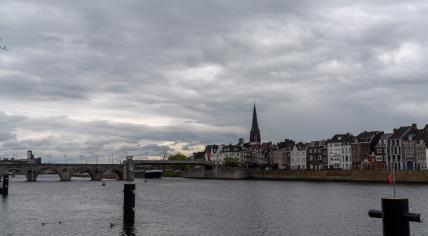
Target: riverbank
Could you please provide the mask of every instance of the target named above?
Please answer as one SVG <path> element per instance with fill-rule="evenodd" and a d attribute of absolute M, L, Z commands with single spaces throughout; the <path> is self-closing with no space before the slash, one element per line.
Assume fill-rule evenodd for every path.
<path fill-rule="evenodd" d="M 254 179 L 281 180 L 293 180 L 316 181 L 324 181 L 347 182 L 387 182 L 387 177 L 392 171 L 340 171 L 334 170 L 312 171 L 303 171 L 281 170 L 273 170 L 269 171 L 263 170 L 251 170 L 251 177 Z M 419 183 L 428 184 L 428 171 L 395 171 L 396 183 Z"/>
<path fill-rule="evenodd" d="M 195 168 L 185 172 L 182 177 L 189 178 L 216 179 L 246 179 L 269 180 L 283 180 L 306 181 L 318 181 L 341 182 L 361 182 L 384 183 L 387 181 L 387 177 L 392 171 L 344 171 L 332 170 L 312 171 L 290 170 L 260 170 L 223 167 L 214 167 L 211 169 L 199 168 Z M 413 183 L 428 184 L 428 171 L 395 171 L 396 183 Z"/>
<path fill-rule="evenodd" d="M 203 167 L 196 168 L 192 168 L 185 171 L 183 173 L 182 177 L 187 178 L 210 179 L 232 179 L 236 180 L 251 179 L 251 170 L 249 169 L 240 168 L 224 167 L 213 166 L 209 169 L 207 169 Z"/>

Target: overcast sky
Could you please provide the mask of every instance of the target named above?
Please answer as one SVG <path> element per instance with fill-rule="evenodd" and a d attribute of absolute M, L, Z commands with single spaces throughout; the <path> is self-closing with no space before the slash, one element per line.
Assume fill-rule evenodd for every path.
<path fill-rule="evenodd" d="M 174 1 L 110 0 L 44 0 L 32 1 L 10 0 L 0 4 L 0 45 L 6 46 L 8 50 L 0 50 L 0 155 L 4 158 L 16 153 L 22 156 L 30 148 L 43 157 L 49 152 L 58 160 L 62 160 L 64 154 L 76 156 L 82 153 L 90 160 L 96 154 L 104 157 L 113 153 L 118 159 L 126 155 L 156 155 L 164 151 L 183 151 L 189 153 L 203 149 L 204 144 L 237 142 L 238 137 L 248 138 L 253 104 L 256 100 L 262 141 L 279 141 L 285 138 L 307 141 L 330 137 L 334 134 L 348 131 L 356 134 L 365 130 L 381 130 L 389 132 L 395 127 L 416 123 L 421 126 L 428 122 L 428 1 L 369 0 L 365 1 L 327 0 L 310 1 L 280 0 L 276 1 L 218 0 L 213 1 L 189 0 Z"/>

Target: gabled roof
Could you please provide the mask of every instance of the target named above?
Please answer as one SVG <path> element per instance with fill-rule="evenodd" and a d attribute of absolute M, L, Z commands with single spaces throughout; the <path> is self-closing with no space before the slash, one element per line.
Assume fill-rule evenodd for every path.
<path fill-rule="evenodd" d="M 320 140 L 318 141 L 312 141 L 306 145 L 308 146 L 306 147 L 316 147 L 323 146 L 327 143 L 326 140 Z"/>
<path fill-rule="evenodd" d="M 353 136 L 349 133 L 345 133 L 347 134 L 338 134 L 334 135 L 331 139 L 327 140 L 327 143 L 337 143 L 352 142 Z"/>
<path fill-rule="evenodd" d="M 392 133 L 384 133 L 381 137 L 382 140 L 387 140 L 394 134 Z"/>
<path fill-rule="evenodd" d="M 263 142 L 261 146 L 262 150 L 263 151 L 270 151 L 268 150 L 272 149 L 272 142 L 265 142 L 264 144 Z"/>
<path fill-rule="evenodd" d="M 416 138 L 416 139 L 418 142 L 423 141 L 427 146 L 428 148 L 428 125 L 426 125 L 424 129 L 420 130 L 419 134 Z"/>
<path fill-rule="evenodd" d="M 389 138 L 392 139 L 401 139 L 406 132 L 407 132 L 413 127 L 411 126 L 405 126 L 401 127 L 397 128 L 399 129 L 394 129 L 393 135 Z"/>
<path fill-rule="evenodd" d="M 365 131 L 361 133 L 356 137 L 356 138 L 358 142 L 371 142 L 371 141 L 375 136 L 380 134 L 381 131 Z"/>
<path fill-rule="evenodd" d="M 295 141 L 288 139 L 286 139 L 282 142 L 277 143 L 278 150 L 279 149 L 288 148 L 292 149 L 295 144 Z"/>
<path fill-rule="evenodd" d="M 306 144 L 302 142 L 297 143 L 294 147 L 298 148 L 296 149 L 300 151 L 306 150 Z"/>
<path fill-rule="evenodd" d="M 422 130 L 414 129 L 410 129 L 412 130 L 408 130 L 410 131 L 404 134 L 402 138 L 404 139 L 402 140 L 417 140 L 417 137 L 421 135 L 421 134 L 425 132 Z"/>

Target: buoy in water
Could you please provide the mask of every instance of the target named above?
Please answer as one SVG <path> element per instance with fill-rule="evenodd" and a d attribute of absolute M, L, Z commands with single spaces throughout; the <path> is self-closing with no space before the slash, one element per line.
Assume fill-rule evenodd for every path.
<path fill-rule="evenodd" d="M 102 186 L 105 186 L 106 184 L 103 180 L 102 182 Z"/>
<path fill-rule="evenodd" d="M 144 182 L 147 182 L 147 179 L 145 179 Z"/>

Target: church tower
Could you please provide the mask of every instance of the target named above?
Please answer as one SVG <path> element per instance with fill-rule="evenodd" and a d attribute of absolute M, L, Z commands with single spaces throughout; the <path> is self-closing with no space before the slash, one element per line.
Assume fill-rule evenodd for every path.
<path fill-rule="evenodd" d="M 250 133 L 250 143 L 256 143 L 260 144 L 261 140 L 260 135 L 260 131 L 258 126 L 257 115 L 255 103 L 254 104 L 253 112 L 252 125 Z"/>

